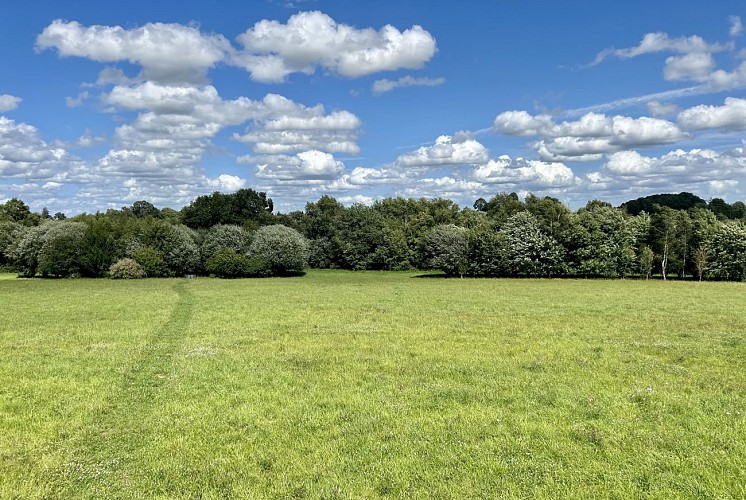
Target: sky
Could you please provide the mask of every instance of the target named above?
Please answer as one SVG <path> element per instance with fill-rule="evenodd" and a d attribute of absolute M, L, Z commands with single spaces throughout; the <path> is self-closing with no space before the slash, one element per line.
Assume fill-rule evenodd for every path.
<path fill-rule="evenodd" d="M 124 2 L 29 0 L 4 4 L 0 33 L 0 203 L 17 196 L 36 210 L 73 214 L 125 207 L 140 199 L 177 210 L 201 195 L 247 188 L 266 192 L 279 212 L 297 210 L 327 194 L 348 205 L 392 196 L 449 198 L 464 207 L 502 192 L 555 197 L 574 209 L 595 198 L 616 204 L 650 194 L 687 192 L 731 202 L 746 199 L 746 4 L 742 1 L 516 1 L 296 0 Z"/>

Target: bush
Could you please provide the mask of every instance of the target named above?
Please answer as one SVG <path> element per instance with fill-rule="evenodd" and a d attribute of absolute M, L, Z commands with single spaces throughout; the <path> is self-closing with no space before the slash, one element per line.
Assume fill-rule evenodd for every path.
<path fill-rule="evenodd" d="M 468 262 L 468 231 L 464 228 L 451 224 L 444 224 L 435 227 L 426 233 L 423 242 L 423 252 L 430 268 L 442 270 L 447 276 L 463 276 L 467 270 Z"/>
<path fill-rule="evenodd" d="M 269 263 L 261 257 L 256 256 L 250 257 L 244 256 L 229 248 L 224 248 L 217 251 L 207 262 L 206 267 L 207 271 L 216 276 L 222 278 L 263 277 L 271 275 L 271 269 Z"/>
<path fill-rule="evenodd" d="M 250 254 L 264 259 L 268 264 L 274 274 L 282 274 L 292 271 L 300 271 L 306 266 L 309 254 L 309 241 L 294 229 L 281 225 L 272 225 L 260 228 L 254 235 L 254 240 L 250 248 Z"/>
<path fill-rule="evenodd" d="M 78 222 L 69 222 L 65 221 L 52 224 L 42 239 L 42 245 L 38 257 L 38 270 L 44 276 L 50 275 L 60 277 L 65 277 L 79 275 L 81 270 L 80 255 L 80 249 L 86 230 L 85 224 Z"/>
<path fill-rule="evenodd" d="M 124 258 L 111 265 L 109 269 L 109 277 L 112 279 L 139 279 L 144 278 L 146 274 L 142 267 L 133 259 Z"/>
<path fill-rule="evenodd" d="M 166 272 L 166 267 L 161 252 L 149 246 L 143 246 L 132 252 L 132 258 L 141 266 L 147 277 L 158 277 L 163 276 Z"/>
<path fill-rule="evenodd" d="M 236 225 L 226 225 L 220 224 L 212 227 L 205 233 L 200 249 L 202 261 L 204 265 L 221 249 L 226 248 L 232 249 L 237 253 L 242 254 L 246 254 L 249 249 L 251 241 L 251 236 L 246 230 Z"/>

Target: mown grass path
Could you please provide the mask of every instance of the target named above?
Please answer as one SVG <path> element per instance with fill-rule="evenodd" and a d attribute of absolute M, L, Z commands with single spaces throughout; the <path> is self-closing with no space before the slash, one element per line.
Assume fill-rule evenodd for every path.
<path fill-rule="evenodd" d="M 167 321 L 150 335 L 140 349 L 139 355 L 125 371 L 118 386 L 114 388 L 107 401 L 94 413 L 88 416 L 89 421 L 61 444 L 61 449 L 65 450 L 68 458 L 51 474 L 65 479 L 49 492 L 53 497 L 70 498 L 75 496 L 106 497 L 117 497 L 124 493 L 113 490 L 112 485 L 126 488 L 128 477 L 133 471 L 131 466 L 135 455 L 141 451 L 143 444 L 154 438 L 149 432 L 148 419 L 152 408 L 164 398 L 160 393 L 171 375 L 174 354 L 183 343 L 194 309 L 194 298 L 184 282 L 175 282 L 172 287 L 178 298 Z"/>

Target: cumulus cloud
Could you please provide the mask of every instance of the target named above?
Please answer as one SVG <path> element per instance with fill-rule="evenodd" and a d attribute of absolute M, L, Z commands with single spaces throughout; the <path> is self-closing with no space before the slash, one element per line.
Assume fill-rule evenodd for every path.
<path fill-rule="evenodd" d="M 576 120 L 556 123 L 547 115 L 534 116 L 524 111 L 508 111 L 498 115 L 495 120 L 494 130 L 499 133 L 517 136 L 538 136 L 542 138 L 532 144 L 543 160 L 550 161 L 597 161 L 605 154 L 638 147 L 645 147 L 675 143 L 687 137 L 686 133 L 670 121 L 647 117 L 608 116 L 604 114 L 588 113 Z"/>
<path fill-rule="evenodd" d="M 679 124 L 683 127 L 690 130 L 723 129 L 724 130 L 741 130 L 746 129 L 746 99 L 742 99 L 733 97 L 729 97 L 725 99 L 723 106 L 700 105 L 685 110 L 678 114 L 678 118 Z"/>
<path fill-rule="evenodd" d="M 445 83 L 445 78 L 430 78 L 426 77 L 416 78 L 408 75 L 395 80 L 384 79 L 376 80 L 372 85 L 372 90 L 374 94 L 380 94 L 391 91 L 397 88 L 416 86 L 438 86 Z"/>
<path fill-rule="evenodd" d="M 591 66 L 598 64 L 611 57 L 626 59 L 637 57 L 645 54 L 670 52 L 675 54 L 666 58 L 663 71 L 665 79 L 671 81 L 691 81 L 699 83 L 703 88 L 697 90 L 710 92 L 724 90 L 746 85 L 746 62 L 739 63 L 732 71 L 717 69 L 712 54 L 734 49 L 733 42 L 727 44 L 709 43 L 699 36 L 679 37 L 670 37 L 667 33 L 647 33 L 637 46 L 620 49 L 605 49 L 597 55 Z M 740 19 L 733 15 L 730 19 L 731 24 L 730 35 L 734 37 L 739 35 L 743 29 Z"/>
<path fill-rule="evenodd" d="M 39 136 L 36 127 L 23 123 L 19 123 L 6 117 L 0 116 L 0 177 L 15 177 L 33 180 L 40 180 L 50 177 L 59 172 L 63 164 L 62 160 L 67 159 L 68 154 L 65 149 L 57 147 L 42 140 Z"/>
<path fill-rule="evenodd" d="M 264 98 L 262 115 L 257 117 L 244 135 L 234 134 L 234 139 L 246 143 L 253 144 L 254 152 L 260 155 L 290 154 L 314 149 L 334 153 L 359 154 L 359 148 L 356 143 L 361 123 L 355 115 L 347 111 L 335 111 L 326 115 L 323 105 L 307 107 L 275 94 L 269 94 Z"/>
<path fill-rule="evenodd" d="M 562 163 L 556 162 L 546 162 L 534 160 L 527 160 L 522 158 L 512 159 L 506 154 L 474 168 L 472 175 L 476 181 L 487 184 L 497 184 L 505 186 L 505 189 L 514 189 L 519 188 L 529 190 L 539 190 L 549 188 L 565 187 L 573 185 L 577 182 L 576 176 L 571 169 Z"/>
<path fill-rule="evenodd" d="M 320 151 L 312 150 L 299 153 L 293 156 L 279 156 L 270 158 L 273 162 L 257 165 L 256 177 L 286 182 L 301 181 L 312 181 L 331 180 L 340 176 L 344 170 L 344 164 L 340 161 L 336 160 L 333 155 Z"/>
<path fill-rule="evenodd" d="M 16 96 L 5 94 L 0 94 L 0 112 L 4 112 L 11 111 L 17 108 L 22 100 L 21 98 Z"/>
<path fill-rule="evenodd" d="M 290 17 L 286 24 L 271 20 L 261 20 L 237 38 L 244 48 L 231 56 L 233 63 L 244 68 L 250 72 L 252 79 L 263 82 L 281 82 L 290 74 L 298 72 L 311 74 L 319 67 L 347 77 L 359 77 L 382 71 L 420 68 L 435 55 L 436 42 L 430 33 L 417 25 L 402 31 L 388 24 L 379 30 L 370 28 L 360 29 L 339 23 L 324 13 L 315 11 L 299 13 Z"/>
<path fill-rule="evenodd" d="M 415 151 L 404 154 L 398 157 L 395 163 L 398 167 L 409 169 L 424 169 L 449 165 L 461 165 L 482 163 L 488 160 L 489 154 L 487 149 L 479 142 L 467 136 L 455 137 L 444 135 L 437 138 L 433 146 L 420 147 Z"/>
<path fill-rule="evenodd" d="M 117 26 L 84 26 L 75 21 L 54 20 L 36 39 L 37 50 L 56 49 L 60 56 L 65 57 L 72 56 L 88 58 L 99 62 L 112 62 L 125 61 L 142 66 L 144 78 L 161 82 L 202 81 L 207 70 L 221 61 L 232 48 L 229 42 L 221 35 L 204 35 L 196 27 L 177 24 L 149 23 L 137 28 L 127 29 Z"/>
<path fill-rule="evenodd" d="M 676 190 L 688 190 L 705 193 L 715 190 L 733 189 L 739 186 L 746 175 L 746 149 L 742 146 L 723 152 L 718 152 L 709 149 L 675 150 L 658 157 L 645 156 L 635 151 L 625 151 L 612 154 L 601 170 L 593 175 L 588 179 L 607 188 L 653 190 L 664 188 L 671 190 L 674 185 Z"/>

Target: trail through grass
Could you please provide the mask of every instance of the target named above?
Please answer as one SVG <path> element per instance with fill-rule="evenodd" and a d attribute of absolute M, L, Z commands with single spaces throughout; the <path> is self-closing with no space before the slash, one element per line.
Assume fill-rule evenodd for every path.
<path fill-rule="evenodd" d="M 499 497 L 737 498 L 746 496 L 746 314 L 746 289 L 743 284 L 620 281 L 420 279 L 413 273 L 315 272 L 302 278 L 250 280 L 146 280 L 141 282 L 12 280 L 0 281 L 0 300 L 4 305 L 0 330 L 0 497 L 246 498 Z"/>

